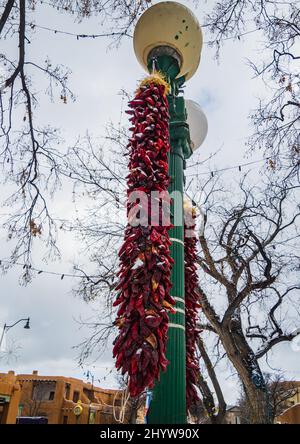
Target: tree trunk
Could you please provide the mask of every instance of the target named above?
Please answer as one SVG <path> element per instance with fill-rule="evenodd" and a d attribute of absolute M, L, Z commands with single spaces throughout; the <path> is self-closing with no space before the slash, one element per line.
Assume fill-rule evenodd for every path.
<path fill-rule="evenodd" d="M 225 419 L 226 409 L 226 403 L 213 366 L 211 361 L 207 353 L 203 342 L 201 336 L 198 341 L 198 347 L 202 358 L 204 362 L 210 379 L 213 385 L 218 402 L 218 411 L 216 414 L 216 410 L 213 396 L 206 382 L 200 373 L 199 378 L 199 387 L 203 397 L 203 403 L 207 411 L 210 418 L 212 424 L 223 424 Z"/>
<path fill-rule="evenodd" d="M 243 384 L 245 392 L 249 405 L 250 416 L 249 421 L 252 424 L 267 424 L 271 423 L 271 418 L 269 406 L 268 392 L 265 381 L 256 357 L 252 350 L 249 346 L 243 334 L 240 321 L 235 319 L 231 323 L 230 328 L 222 327 L 220 336 L 223 346 L 230 360 L 237 371 L 240 378 Z"/>
<path fill-rule="evenodd" d="M 131 403 L 130 407 L 129 420 L 128 419 L 129 424 L 136 424 L 137 416 L 138 406 L 140 398 L 138 397 L 135 399 L 133 399 L 130 401 Z"/>

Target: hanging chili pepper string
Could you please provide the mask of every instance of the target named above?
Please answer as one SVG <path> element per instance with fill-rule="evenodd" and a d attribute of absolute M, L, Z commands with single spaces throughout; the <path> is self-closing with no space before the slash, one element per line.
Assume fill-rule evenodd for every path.
<path fill-rule="evenodd" d="M 199 336 L 201 331 L 197 327 L 198 309 L 202 307 L 199 303 L 198 284 L 197 268 L 196 264 L 197 260 L 197 254 L 195 230 L 195 226 L 196 212 L 189 202 L 185 202 L 185 237 L 184 241 L 185 245 L 185 291 L 186 313 L 186 398 L 187 410 L 199 401 L 198 394 L 196 388 L 198 377 L 200 371 L 199 364 L 196 354 L 196 348 Z"/>
<path fill-rule="evenodd" d="M 132 135 L 128 143 L 129 173 L 127 177 L 128 198 L 133 191 L 142 191 L 147 197 L 146 203 L 142 200 L 127 205 L 128 221 L 123 244 L 119 252 L 120 263 L 118 293 L 114 306 L 119 306 L 115 323 L 120 330 L 114 343 L 113 354 L 116 359 L 116 366 L 123 374 L 129 373 L 129 391 L 131 396 L 138 396 L 146 387 L 152 388 L 161 371 L 165 371 L 168 362 L 165 355 L 168 325 L 168 312 L 175 312 L 174 308 L 175 302 L 170 295 L 170 272 L 173 261 L 170 256 L 170 242 L 168 232 L 171 226 L 162 226 L 162 209 L 155 210 L 151 206 L 150 192 L 156 191 L 167 194 L 170 179 L 168 175 L 169 129 L 169 110 L 166 96 L 169 86 L 160 75 L 154 73 L 142 82 L 134 98 L 129 104 L 130 109 L 126 111 L 130 116 Z M 144 225 L 132 226 L 132 215 L 138 211 L 148 209 L 148 218 Z M 155 216 L 158 210 L 159 226 L 152 226 L 149 218 Z"/>

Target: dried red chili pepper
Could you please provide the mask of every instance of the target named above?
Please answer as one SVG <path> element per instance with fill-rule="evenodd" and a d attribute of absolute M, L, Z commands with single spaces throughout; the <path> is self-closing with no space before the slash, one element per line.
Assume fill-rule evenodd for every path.
<path fill-rule="evenodd" d="M 120 262 L 118 294 L 113 306 L 119 306 L 115 324 L 120 330 L 114 342 L 113 354 L 116 359 L 116 368 L 129 375 L 129 391 L 132 396 L 137 396 L 147 387 L 152 388 L 161 371 L 165 371 L 168 362 L 165 356 L 168 325 L 168 312 L 172 312 L 175 302 L 170 295 L 171 282 L 170 275 L 172 261 L 169 250 L 170 244 L 168 233 L 170 226 L 151 226 L 148 218 L 148 226 L 133 226 L 129 223 L 125 231 L 124 241 L 119 253 Z M 135 97 L 129 104 L 130 109 L 127 113 L 131 116 L 132 132 L 128 145 L 129 153 L 129 173 L 127 177 L 128 196 L 132 191 L 143 190 L 148 196 L 147 208 L 152 215 L 150 194 L 152 191 L 167 192 L 170 179 L 168 175 L 169 129 L 169 116 L 167 99 L 168 85 L 161 77 L 154 75 L 143 81 Z M 144 202 L 127 204 L 127 212 L 144 207 Z"/>
<path fill-rule="evenodd" d="M 197 328 L 198 310 L 201 306 L 199 303 L 198 282 L 197 269 L 196 263 L 197 259 L 197 242 L 194 230 L 196 214 L 193 208 L 189 205 L 185 205 L 185 213 L 186 217 L 185 228 L 185 237 L 184 241 L 185 247 L 185 279 L 186 327 L 186 398 L 187 410 L 193 405 L 197 403 L 199 399 L 196 387 L 199 374 L 200 371 L 199 364 L 196 354 L 196 348 L 200 332 L 201 331 Z"/>

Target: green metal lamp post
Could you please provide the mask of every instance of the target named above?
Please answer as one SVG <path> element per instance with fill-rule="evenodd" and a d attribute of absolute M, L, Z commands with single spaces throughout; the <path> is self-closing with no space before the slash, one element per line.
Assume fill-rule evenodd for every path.
<path fill-rule="evenodd" d="M 151 72 L 154 65 L 157 70 L 163 73 L 171 86 L 171 91 L 168 97 L 170 113 L 170 140 L 171 148 L 169 158 L 169 174 L 171 178 L 169 193 L 177 192 L 183 198 L 185 160 L 190 157 L 192 153 L 190 135 L 184 98 L 178 95 L 179 91 L 185 80 L 193 75 L 199 65 L 202 42 L 202 34 L 197 20 L 190 10 L 178 3 L 172 2 L 162 2 L 151 7 L 140 18 L 135 29 L 134 40 L 135 53 L 141 64 Z M 185 424 L 187 419 L 186 410 L 186 390 L 185 309 L 184 282 L 184 223 L 182 199 L 180 206 L 172 200 L 171 209 L 171 217 L 176 216 L 176 224 L 169 233 L 172 242 L 171 249 L 171 255 L 174 260 L 171 278 L 172 286 L 171 293 L 176 302 L 176 314 L 170 315 L 167 350 L 167 357 L 170 362 L 165 373 L 161 375 L 161 379 L 155 386 L 148 416 L 149 424 Z"/>

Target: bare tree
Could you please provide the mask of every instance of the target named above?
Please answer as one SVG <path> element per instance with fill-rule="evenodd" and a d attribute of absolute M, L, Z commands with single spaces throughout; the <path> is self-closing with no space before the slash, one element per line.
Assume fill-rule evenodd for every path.
<path fill-rule="evenodd" d="M 2 64 L 0 94 L 0 132 L 1 140 L 0 155 L 7 181 L 13 184 L 13 190 L 6 200 L 6 204 L 11 210 L 5 224 L 9 238 L 15 242 L 11 260 L 16 263 L 20 257 L 26 265 L 25 280 L 29 278 L 32 260 L 31 253 L 35 237 L 44 240 L 48 254 L 59 255 L 56 240 L 58 221 L 52 216 L 48 203 L 50 197 L 61 183 L 62 171 L 61 165 L 66 154 L 61 149 L 61 139 L 58 128 L 53 128 L 37 119 L 40 95 L 35 85 L 41 75 L 47 83 L 46 92 L 52 101 L 57 93 L 64 104 L 76 98 L 68 86 L 69 69 L 52 61 L 42 51 L 40 61 L 32 60 L 29 49 L 30 40 L 37 37 L 40 30 L 65 34 L 64 30 L 53 30 L 41 26 L 35 22 L 35 10 L 40 3 L 32 0 L 1 0 L 0 4 L 2 12 L 0 20 L 0 33 L 3 40 L 9 41 L 17 54 L 16 59 L 8 49 L 0 54 Z M 256 131 L 249 143 L 251 148 L 259 147 L 265 151 L 271 168 L 293 166 L 296 173 L 299 165 L 299 120 L 300 108 L 298 96 L 300 77 L 296 64 L 299 58 L 296 49 L 299 38 L 299 10 L 297 1 L 284 2 L 261 0 L 227 0 L 215 3 L 203 26 L 209 28 L 213 36 L 212 43 L 219 48 L 223 40 L 231 37 L 238 39 L 244 34 L 256 30 L 248 27 L 254 22 L 257 30 L 263 33 L 266 45 L 264 59 L 261 66 L 251 61 L 255 74 L 262 76 L 268 88 L 272 88 L 268 102 L 261 101 L 253 117 Z M 118 44 L 123 37 L 131 37 L 130 32 L 139 15 L 152 3 L 148 0 L 128 2 L 127 0 L 91 1 L 51 0 L 42 6 L 55 9 L 60 13 L 74 15 L 74 37 L 81 38 L 110 37 L 112 42 Z M 93 16 L 98 16 L 106 27 L 102 34 L 87 35 L 76 33 L 76 23 Z"/>
<path fill-rule="evenodd" d="M 117 251 L 120 246 L 126 224 L 126 193 L 125 189 L 126 181 L 126 168 L 124 154 L 127 143 L 127 134 L 124 128 L 118 129 L 108 125 L 106 137 L 99 143 L 92 141 L 89 135 L 82 139 L 78 140 L 74 147 L 69 149 L 64 166 L 64 172 L 73 182 L 73 196 L 75 205 L 81 206 L 84 199 L 85 207 L 81 217 L 77 217 L 74 221 L 64 221 L 62 228 L 74 232 L 80 239 L 82 243 L 82 253 L 87 254 L 94 268 L 94 273 L 86 271 L 80 263 L 75 264 L 75 270 L 82 273 L 85 277 L 74 292 L 87 301 L 95 299 L 101 294 L 109 314 L 112 309 L 112 302 L 111 295 L 114 288 L 117 284 L 116 271 L 118 267 L 118 258 Z M 96 277 L 91 277 L 92 273 Z"/>
<path fill-rule="evenodd" d="M 254 125 L 254 133 L 249 142 L 250 150 L 261 149 L 269 160 L 269 168 L 293 168 L 295 174 L 299 175 L 300 155 L 300 141 L 299 137 L 300 119 L 300 103 L 299 99 L 300 77 L 299 63 L 300 57 L 299 48 L 300 34 L 299 19 L 300 15 L 299 2 L 295 0 L 284 1 L 270 0 L 225 0 L 220 2 L 215 2 L 211 11 L 206 18 L 205 23 L 212 35 L 211 45 L 215 46 L 219 56 L 221 45 L 229 38 L 240 39 L 247 34 L 255 32 L 263 41 L 260 54 L 260 59 L 249 62 L 256 76 L 261 76 L 268 94 L 266 99 L 259 99 L 258 108 L 250 114 Z"/>
<path fill-rule="evenodd" d="M 203 309 L 205 318 L 201 327 L 216 334 L 244 385 L 251 409 L 251 422 L 271 422 L 266 383 L 258 362 L 278 343 L 291 340 L 299 334 L 298 323 L 299 318 L 295 299 L 298 300 L 299 284 L 294 275 L 300 259 L 294 251 L 294 241 L 298 240 L 297 221 L 299 214 L 298 207 L 291 214 L 289 204 L 295 197 L 296 188 L 288 181 L 299 170 L 299 124 L 300 108 L 297 96 L 300 78 L 295 63 L 299 57 L 295 51 L 299 33 L 298 23 L 299 11 L 296 2 L 250 1 L 229 1 L 217 2 L 206 22 L 214 36 L 213 42 L 219 50 L 222 40 L 234 37 L 238 39 L 249 32 L 261 32 L 266 38 L 266 50 L 262 65 L 250 62 L 257 75 L 261 76 L 265 83 L 273 88 L 267 101 L 260 101 L 258 109 L 252 116 L 256 131 L 249 143 L 251 149 L 257 148 L 264 149 L 270 171 L 282 168 L 288 170 L 288 176 L 283 180 L 275 178 L 263 190 L 240 183 L 240 202 L 232 202 L 232 196 L 228 196 L 228 206 L 221 205 L 225 198 L 219 196 L 220 201 L 212 200 L 215 189 L 207 196 L 208 211 L 204 214 L 204 229 L 199 238 L 202 250 L 199 262 L 203 274 L 208 280 L 208 290 L 201 288 Z M 211 288 L 224 293 L 223 306 L 213 304 L 207 295 L 212 293 Z M 214 406 L 207 384 L 200 379 L 199 383 L 211 412 Z M 293 327 L 284 322 L 284 312 L 289 314 L 292 310 L 295 322 Z M 248 24 L 254 22 L 257 29 L 249 29 Z M 289 281 L 284 280 L 283 276 L 289 276 Z"/>
<path fill-rule="evenodd" d="M 289 177 L 278 180 L 274 177 L 263 189 L 241 182 L 239 200 L 235 199 L 228 193 L 228 200 L 224 200 L 224 192 L 216 183 L 207 194 L 203 208 L 202 201 L 199 207 L 203 215 L 203 225 L 199 238 L 202 250 L 199 258 L 203 315 L 200 326 L 218 338 L 243 383 L 250 407 L 252 422 L 271 422 L 267 407 L 266 384 L 258 362 L 278 343 L 292 340 L 299 332 L 297 322 L 299 318 L 297 308 L 299 285 L 294 274 L 298 266 L 299 258 L 294 249 L 298 239 L 297 222 L 300 209 L 292 205 L 297 188 L 289 181 L 299 166 L 299 101 L 297 97 L 299 74 L 294 68 L 294 62 L 299 58 L 294 48 L 299 35 L 298 17 L 299 11 L 295 2 L 225 0 L 217 3 L 207 20 L 218 47 L 224 38 L 237 37 L 248 31 L 248 21 L 254 17 L 257 26 L 266 36 L 269 59 L 260 66 L 252 63 L 255 72 L 275 87 L 275 92 L 267 103 L 261 103 L 254 117 L 256 132 L 250 144 L 265 149 L 271 171 L 280 166 L 290 168 Z M 30 269 L 33 238 L 43 235 L 49 247 L 58 255 L 55 239 L 56 224 L 48 209 L 47 194 L 57 188 L 62 177 L 74 182 L 74 201 L 78 203 L 82 196 L 89 198 L 90 205 L 84 217 L 73 221 L 60 221 L 62 228 L 75 232 L 83 241 L 96 271 L 86 270 L 80 262 L 74 266 L 84 277 L 76 291 L 87 300 L 101 298 L 100 320 L 91 321 L 92 337 L 82 343 L 87 357 L 107 340 L 107 332 L 112 331 L 112 293 L 116 284 L 117 254 L 125 225 L 125 171 L 123 158 L 127 144 L 125 130 L 110 128 L 105 139 L 116 147 L 110 160 L 106 157 L 102 146 L 98 149 L 88 136 L 63 155 L 57 148 L 60 139 L 58 130 L 40 125 L 35 118 L 39 98 L 33 87 L 35 72 L 41 72 L 50 82 L 47 91 L 52 99 L 54 86 L 59 88 L 61 99 L 64 103 L 75 97 L 68 87 L 69 70 L 46 59 L 45 64 L 37 64 L 31 61 L 27 52 L 29 36 L 38 31 L 39 26 L 27 19 L 34 13 L 34 2 L 8 0 L 1 2 L 3 12 L 0 21 L 0 33 L 15 42 L 18 49 L 17 61 L 5 54 L 1 55 L 6 74 L 1 82 L 1 139 L 4 143 L 0 151 L 6 173 L 17 187 L 6 203 L 18 207 L 6 224 L 9 238 L 15 238 L 16 244 L 12 257 L 14 261 L 24 257 L 26 272 Z M 66 13 L 74 13 L 78 20 L 98 13 L 116 28 L 103 35 L 118 39 L 127 35 L 133 23 L 150 2 L 105 1 L 73 2 L 66 0 L 50 0 L 49 7 L 56 7 Z M 225 402 L 208 354 L 200 341 L 199 349 L 211 378 L 220 408 L 218 412 L 224 412 Z M 207 384 L 199 377 L 199 385 L 207 409 L 213 421 L 221 420 L 216 411 L 215 402 Z M 221 295 L 217 303 L 214 297 L 217 293 Z M 208 189 L 213 181 L 209 181 L 204 188 Z M 284 314 L 288 314 L 289 324 L 284 319 Z M 84 39 L 90 36 L 76 35 Z"/>
<path fill-rule="evenodd" d="M 66 153 L 61 148 L 62 139 L 57 128 L 50 127 L 48 123 L 39 120 L 40 92 L 42 81 L 45 85 L 45 91 L 52 102 L 57 94 L 65 105 L 70 100 L 75 100 L 75 96 L 68 86 L 68 80 L 71 72 L 69 68 L 51 61 L 45 52 L 45 45 L 41 45 L 40 58 L 34 60 L 30 50 L 30 40 L 39 37 L 39 32 L 54 32 L 64 34 L 64 30 L 52 30 L 35 23 L 35 9 L 40 5 L 56 10 L 60 13 L 73 15 L 75 20 L 74 27 L 74 37 L 82 38 L 110 37 L 113 44 L 118 44 L 123 37 L 129 37 L 132 26 L 141 13 L 150 5 L 148 0 L 130 2 L 126 0 L 92 1 L 51 0 L 47 2 L 31 0 L 0 0 L 0 34 L 4 44 L 0 57 L 0 159 L 3 171 L 11 191 L 4 204 L 11 210 L 5 222 L 9 240 L 15 241 L 11 256 L 12 264 L 21 259 L 25 265 L 24 281 L 29 280 L 32 261 L 32 252 L 34 239 L 39 238 L 45 242 L 47 255 L 58 256 L 60 253 L 57 246 L 57 225 L 59 221 L 55 220 L 49 209 L 49 200 L 61 184 L 61 179 L 64 175 L 61 166 Z M 93 35 L 76 33 L 76 23 L 92 16 L 98 16 L 105 27 L 104 33 Z"/>
<path fill-rule="evenodd" d="M 5 347 L 0 348 L 0 362 L 4 362 L 7 364 L 11 364 L 14 362 L 16 363 L 20 357 L 20 353 L 22 349 L 22 346 L 20 342 L 12 338 L 11 338 L 7 340 L 6 341 Z"/>
<path fill-rule="evenodd" d="M 200 202 L 199 207 L 203 219 L 201 224 L 199 237 L 201 249 L 199 257 L 202 308 L 203 314 L 199 327 L 216 336 L 244 386 L 252 409 L 252 422 L 270 422 L 269 410 L 260 408 L 266 403 L 267 395 L 266 386 L 259 362 L 278 343 L 291 340 L 300 333 L 298 304 L 299 300 L 299 284 L 296 275 L 299 259 L 296 247 L 299 241 L 299 229 L 297 224 L 300 212 L 296 204 L 298 187 L 291 182 L 292 172 L 283 178 L 272 172 L 265 178 L 265 185 L 251 185 L 251 176 L 245 176 L 236 189 L 236 196 L 227 191 L 216 177 L 209 179 L 206 184 L 201 183 L 201 193 L 205 195 L 204 200 L 190 190 L 191 196 L 195 202 Z M 120 154 L 125 152 L 126 133 L 121 129 L 109 130 L 106 141 L 120 147 L 121 152 L 115 152 L 115 158 L 106 161 L 102 150 L 94 147 L 93 151 L 77 146 L 73 155 L 69 155 L 69 167 L 76 184 L 84 183 L 92 202 L 87 216 L 73 226 L 85 242 L 96 267 L 99 279 L 84 279 L 79 291 L 87 299 L 101 297 L 110 313 L 106 326 L 99 328 L 101 321 L 92 322 L 93 335 L 90 342 L 82 344 L 87 357 L 103 345 L 103 328 L 112 328 L 113 319 L 111 305 L 117 267 L 116 252 L 122 240 L 122 234 L 126 221 L 122 207 L 125 202 L 124 184 L 125 167 L 123 158 Z M 198 347 L 202 359 L 205 364 L 216 395 L 216 401 L 206 381 L 199 375 L 199 385 L 204 405 L 212 423 L 222 423 L 226 407 L 211 355 L 200 340 Z M 108 283 L 102 279 L 108 272 L 111 279 Z M 99 216 L 102 210 L 107 211 L 107 219 Z M 77 199 L 83 198 L 78 192 Z M 94 166 L 100 163 L 99 169 Z M 114 219 L 117 213 L 118 221 Z"/>
<path fill-rule="evenodd" d="M 100 307 L 95 316 L 91 319 L 81 320 L 81 325 L 89 331 L 87 338 L 78 345 L 80 366 L 91 359 L 96 361 L 111 342 L 116 333 L 114 326 L 115 311 L 112 307 L 114 289 L 117 284 L 118 257 L 117 252 L 121 244 L 127 221 L 126 216 L 126 158 L 127 132 L 125 127 L 109 125 L 105 138 L 100 145 L 87 136 L 79 141 L 68 152 L 67 161 L 64 166 L 64 171 L 74 182 L 74 200 L 79 207 L 84 199 L 87 206 L 86 213 L 72 223 L 67 220 L 64 224 L 64 229 L 77 233 L 83 246 L 82 253 L 88 252 L 93 269 L 89 271 L 83 269 L 81 265 L 75 264 L 74 269 L 81 272 L 85 277 L 74 290 L 76 296 L 83 297 L 86 301 L 95 300 L 99 301 Z M 222 423 L 226 410 L 226 405 L 218 379 L 213 365 L 202 341 L 198 345 L 199 355 L 207 371 L 216 395 L 216 400 L 209 385 L 203 376 L 199 375 L 198 386 L 202 396 L 203 404 L 207 414 L 205 422 L 216 423 Z M 111 158 L 105 153 L 112 153 Z"/>
<path fill-rule="evenodd" d="M 291 341 L 300 333 L 298 304 L 300 287 L 296 274 L 299 264 L 299 257 L 296 246 L 299 241 L 299 228 L 297 224 L 300 214 L 296 196 L 298 188 L 290 183 L 289 176 L 282 180 L 274 176 L 264 188 L 247 184 L 246 176 L 240 183 L 240 193 L 235 199 L 224 192 L 217 192 L 216 181 L 210 186 L 204 203 L 200 207 L 203 218 L 199 236 L 201 251 L 199 257 L 201 289 L 200 289 L 202 309 L 205 317 L 199 327 L 217 335 L 228 358 L 242 381 L 251 411 L 251 422 L 256 423 L 270 422 L 268 410 L 261 407 L 267 405 L 267 395 L 266 384 L 258 361 L 267 355 L 270 350 L 280 342 Z"/>

